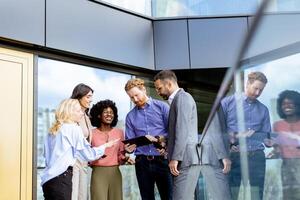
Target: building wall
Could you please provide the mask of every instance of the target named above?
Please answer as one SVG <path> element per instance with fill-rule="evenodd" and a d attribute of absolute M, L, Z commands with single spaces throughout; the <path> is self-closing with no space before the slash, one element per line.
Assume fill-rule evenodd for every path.
<path fill-rule="evenodd" d="M 84 0 L 67 0 L 63 1 L 55 0 L 48 1 L 42 0 L 31 0 L 24 2 L 20 2 L 16 0 L 1 0 L 0 13 L 0 23 L 1 27 L 0 34 L 0 39 L 8 39 L 23 43 L 38 45 L 38 49 L 46 48 L 78 54 L 80 56 L 87 56 L 107 61 L 112 62 L 149 69 L 154 69 L 154 56 L 153 45 L 152 20 L 137 16 L 93 2 Z"/>
<path fill-rule="evenodd" d="M 155 45 L 156 69 L 188 69 L 211 68 L 215 68 L 228 67 L 232 66 L 237 58 L 238 53 L 244 37 L 248 30 L 247 23 L 247 17 L 237 17 L 233 18 L 207 18 L 191 19 L 169 20 L 158 20 L 154 21 L 154 35 Z"/>
<path fill-rule="evenodd" d="M 110 7 L 104 4 L 83 0 L 67 0 L 63 1 L 55 0 L 50 1 L 42 0 L 29 0 L 25 2 L 14 0 L 2 0 L 0 10 L 0 42 L 7 39 L 33 45 L 38 48 L 46 51 L 50 49 L 71 53 L 80 56 L 86 56 L 104 61 L 113 62 L 125 66 L 137 67 L 154 70 L 167 69 L 192 69 L 228 67 L 232 66 L 238 54 L 242 42 L 251 24 L 252 16 L 221 17 L 166 19 L 153 19 L 140 16 Z M 300 32 L 300 27 L 297 22 L 300 14 L 296 13 L 277 15 L 268 15 L 265 19 L 269 21 L 261 34 L 264 35 L 263 40 L 272 40 L 274 34 L 280 35 L 284 34 L 289 36 L 273 42 L 265 42 L 265 46 L 253 45 L 247 54 L 247 58 L 293 43 L 297 38 Z M 258 41 L 259 45 L 264 41 Z"/>
<path fill-rule="evenodd" d="M 136 16 L 89 1 L 83 0 L 52 0 L 47 2 L 46 11 L 46 46 L 52 48 L 103 59 L 109 61 L 135 66 L 151 69 L 154 69 L 153 35 L 152 34 L 152 20 Z"/>
<path fill-rule="evenodd" d="M 44 46 L 45 42 L 45 1 L 39 0 L 28 0 L 24 1 L 12 0 L 0 0 L 0 23 L 1 27 L 0 32 L 0 37 L 15 40 L 17 41 L 31 44 Z"/>

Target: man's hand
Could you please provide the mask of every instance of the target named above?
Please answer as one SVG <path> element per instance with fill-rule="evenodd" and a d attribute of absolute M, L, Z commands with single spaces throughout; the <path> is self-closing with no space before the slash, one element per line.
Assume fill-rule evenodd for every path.
<path fill-rule="evenodd" d="M 146 138 L 151 142 L 158 142 L 158 139 L 151 135 L 145 135 Z"/>
<path fill-rule="evenodd" d="M 159 155 L 166 156 L 167 154 L 167 152 L 165 148 L 157 149 L 159 148 L 155 149 L 161 154 Z"/>
<path fill-rule="evenodd" d="M 164 137 L 162 136 L 155 136 L 155 137 L 151 135 L 145 135 L 145 136 L 148 140 L 152 142 L 157 151 L 163 156 L 167 155 L 166 154 L 166 149 L 165 151 L 166 146 L 166 142 Z"/>
<path fill-rule="evenodd" d="M 240 151 L 239 146 L 240 145 L 231 145 L 230 150 L 230 152 L 239 152 Z"/>
<path fill-rule="evenodd" d="M 172 160 L 169 162 L 169 166 L 171 174 L 175 176 L 178 176 L 180 172 L 179 172 L 177 168 L 178 166 L 178 161 L 176 160 Z"/>
<path fill-rule="evenodd" d="M 265 140 L 264 138 L 264 143 L 266 147 L 270 147 L 274 146 L 275 142 L 273 139 L 266 138 Z"/>
<path fill-rule="evenodd" d="M 127 157 L 126 158 L 126 164 L 130 164 L 131 165 L 135 164 L 135 160 L 133 159 L 129 156 Z"/>
<path fill-rule="evenodd" d="M 226 174 L 231 170 L 231 160 L 227 158 L 223 158 L 222 161 L 224 167 L 222 171 L 225 175 Z"/>
<path fill-rule="evenodd" d="M 124 147 L 126 151 L 126 152 L 131 153 L 136 149 L 136 144 L 133 144 L 129 145 L 131 144 L 126 144 Z"/>

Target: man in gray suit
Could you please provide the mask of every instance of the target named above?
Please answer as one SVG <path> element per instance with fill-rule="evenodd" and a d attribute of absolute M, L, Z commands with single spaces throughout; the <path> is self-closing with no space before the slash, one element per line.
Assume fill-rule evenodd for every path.
<path fill-rule="evenodd" d="M 221 108 L 215 115 L 208 128 L 206 134 L 202 136 L 203 140 L 201 146 L 201 172 L 205 180 L 207 187 L 209 195 L 211 199 L 216 200 L 220 199 L 225 200 L 231 200 L 231 194 L 229 184 L 228 172 L 229 172 L 231 168 L 231 164 L 229 152 L 229 140 L 225 130 L 224 115 Z"/>
<path fill-rule="evenodd" d="M 220 133 L 218 137 L 214 137 L 219 134 L 208 134 L 204 139 L 202 148 L 198 147 L 198 124 L 196 103 L 191 95 L 178 86 L 177 82 L 177 78 L 174 72 L 167 70 L 165 70 L 158 73 L 154 78 L 154 82 L 157 93 L 170 103 L 170 107 L 168 133 L 168 151 L 169 167 L 174 179 L 173 180 L 173 200 L 190 200 L 194 199 L 194 193 L 198 178 L 201 171 L 206 181 L 210 195 L 215 200 L 226 199 L 230 199 L 230 194 L 227 179 L 224 174 L 228 173 L 230 169 L 230 161 L 227 157 L 224 142 Z M 216 146 L 220 145 L 222 149 L 213 149 L 213 146 Z M 223 172 L 221 166 L 221 162 L 224 165 Z M 218 171 L 222 171 L 221 178 Z M 217 145 L 212 145 L 215 141 Z M 200 165 L 201 159 L 202 161 L 202 165 Z M 224 192 L 219 192 L 220 190 Z"/>

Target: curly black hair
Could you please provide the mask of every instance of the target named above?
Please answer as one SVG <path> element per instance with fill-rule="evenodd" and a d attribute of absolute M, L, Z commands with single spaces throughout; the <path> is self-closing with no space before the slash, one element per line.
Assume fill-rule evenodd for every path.
<path fill-rule="evenodd" d="M 300 93 L 296 91 L 290 90 L 285 90 L 280 93 L 278 98 L 277 101 L 277 112 L 279 116 L 283 119 L 287 119 L 285 118 L 287 117 L 282 110 L 282 103 L 284 99 L 288 99 L 293 101 L 295 105 L 296 112 L 295 112 L 297 116 L 300 116 Z"/>
<path fill-rule="evenodd" d="M 90 111 L 90 116 L 91 124 L 95 127 L 99 128 L 101 124 L 100 119 L 98 116 L 102 114 L 104 110 L 105 109 L 109 107 L 113 110 L 114 116 L 114 118 L 111 124 L 111 127 L 115 127 L 118 121 L 118 111 L 116 106 L 114 102 L 110 100 L 107 99 L 107 100 L 100 101 L 93 105 Z"/>

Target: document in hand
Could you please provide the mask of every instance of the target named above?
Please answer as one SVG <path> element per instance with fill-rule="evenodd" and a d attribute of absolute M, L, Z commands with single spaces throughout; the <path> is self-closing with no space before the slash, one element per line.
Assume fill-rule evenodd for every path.
<path fill-rule="evenodd" d="M 122 141 L 125 144 L 136 144 L 137 146 L 137 147 L 151 144 L 153 143 L 144 136 L 140 136 L 140 137 L 133 138 Z"/>

